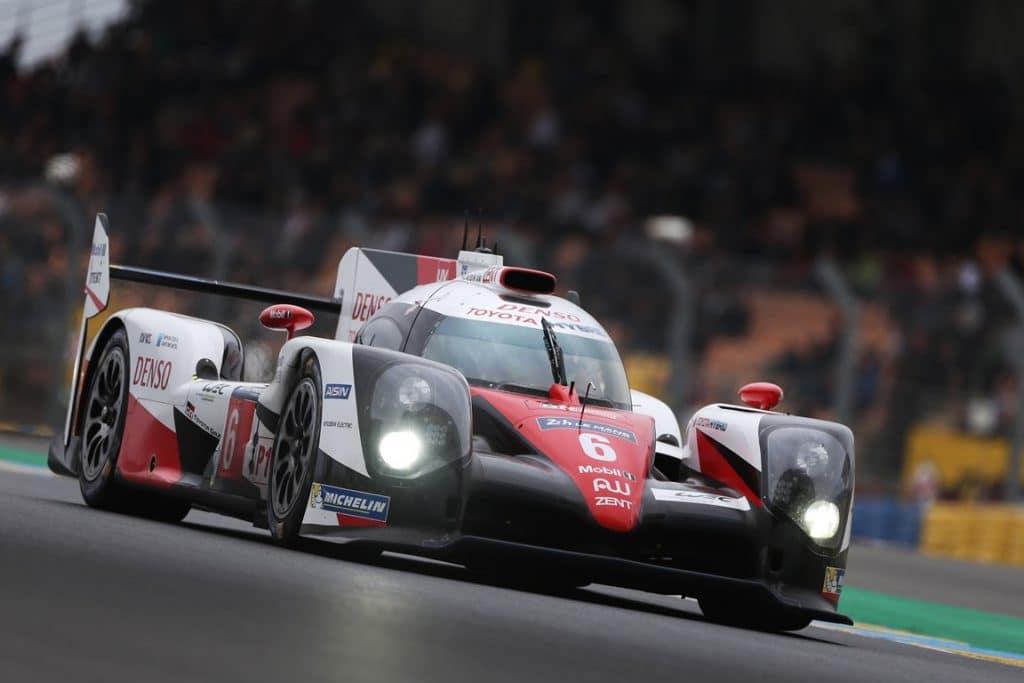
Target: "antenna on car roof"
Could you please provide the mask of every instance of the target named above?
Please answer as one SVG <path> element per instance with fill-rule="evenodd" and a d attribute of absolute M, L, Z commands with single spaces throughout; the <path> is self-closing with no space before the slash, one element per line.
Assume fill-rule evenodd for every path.
<path fill-rule="evenodd" d="M 461 248 L 464 252 L 467 248 L 468 232 L 468 208 L 464 212 L 464 229 L 462 241 L 462 246 Z"/>
<path fill-rule="evenodd" d="M 582 422 L 585 409 L 589 398 L 589 394 L 594 382 L 588 381 L 584 396 L 581 401 L 581 407 L 578 425 L 578 432 L 581 432 L 582 426 Z"/>
<path fill-rule="evenodd" d="M 474 251 L 480 253 L 486 253 L 488 254 L 493 253 L 491 249 L 487 248 L 486 243 L 486 238 L 483 234 L 482 218 L 480 216 L 481 212 L 478 208 L 478 233 L 476 241 L 476 245 Z"/>

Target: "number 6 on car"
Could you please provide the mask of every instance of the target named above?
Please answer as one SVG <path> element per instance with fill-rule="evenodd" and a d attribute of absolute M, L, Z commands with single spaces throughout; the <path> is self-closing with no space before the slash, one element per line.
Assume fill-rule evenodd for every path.
<path fill-rule="evenodd" d="M 472 569 L 533 577 L 562 586 L 595 582 L 696 597 L 709 619 L 777 631 L 802 628 L 812 619 L 852 623 L 837 610 L 849 546 L 854 467 L 853 434 L 841 424 L 772 412 L 783 396 L 778 386 L 756 382 L 741 389 L 742 405 L 712 404 L 695 412 L 684 435 L 667 404 L 630 389 L 617 350 L 601 325 L 576 303 L 554 296 L 554 275 L 508 265 L 481 245 L 449 259 L 352 248 L 341 258 L 333 297 L 316 297 L 109 264 L 105 216 L 99 215 L 91 249 L 82 327 L 64 434 L 50 445 L 49 466 L 59 474 L 76 477 L 88 505 L 172 521 L 182 519 L 192 504 L 251 521 L 286 546 L 305 536 L 344 543 L 348 549 L 371 555 L 386 549 L 463 563 Z M 273 373 L 261 382 L 243 382 L 244 346 L 234 331 L 220 323 L 149 308 L 128 308 L 97 318 L 109 305 L 112 278 L 270 303 L 259 318 L 266 328 L 288 332 Z M 333 338 L 300 333 L 314 325 L 314 311 L 338 317 Z"/>
<path fill-rule="evenodd" d="M 578 440 L 580 445 L 587 456 L 595 460 L 608 462 L 615 461 L 617 457 L 616 453 L 609 439 L 599 434 L 585 433 L 579 433 Z"/>

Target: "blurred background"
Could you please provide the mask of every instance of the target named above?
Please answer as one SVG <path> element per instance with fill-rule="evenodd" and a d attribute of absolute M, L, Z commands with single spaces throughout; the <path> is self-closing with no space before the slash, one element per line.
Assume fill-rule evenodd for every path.
<path fill-rule="evenodd" d="M 0 0 L 0 276 L 4 332 L 0 339 L 0 417 L 6 429 L 45 433 L 62 422 L 93 216 L 100 210 L 110 215 L 113 261 L 329 296 L 340 256 L 353 245 L 454 257 L 467 210 L 510 263 L 552 270 L 606 326 L 621 348 L 633 387 L 661 396 L 685 419 L 700 404 L 734 398 L 740 384 L 766 378 L 785 387 L 784 410 L 849 422 L 858 436 L 858 533 L 918 543 L 920 509 L 935 500 L 997 501 L 1017 496 L 1024 431 L 1024 86 L 1023 3 L 1012 1 L 741 0 L 413 1 Z M 225 319 L 273 368 L 273 341 L 257 325 L 258 307 L 135 289 L 114 300 L 118 306 L 144 303 Z M 270 372 L 252 362 L 254 380 Z"/>

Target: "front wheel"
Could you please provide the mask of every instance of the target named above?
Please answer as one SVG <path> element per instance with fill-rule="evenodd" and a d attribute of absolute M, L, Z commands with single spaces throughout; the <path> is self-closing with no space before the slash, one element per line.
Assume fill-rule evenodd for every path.
<path fill-rule="evenodd" d="M 168 522 L 177 522 L 184 518 L 190 509 L 188 502 L 165 497 L 158 493 L 128 488 L 116 479 L 116 464 L 123 438 L 127 414 L 129 357 L 127 335 L 123 329 L 119 329 L 108 340 L 89 378 L 82 405 L 81 452 L 78 474 L 81 493 L 85 502 L 91 507 L 116 511 Z"/>
<path fill-rule="evenodd" d="M 290 393 L 281 415 L 272 453 L 268 486 L 267 512 L 269 529 L 274 540 L 283 545 L 294 545 L 298 539 L 302 521 L 309 499 L 315 461 L 318 453 L 322 410 L 322 385 L 320 368 L 315 356 L 309 355 L 303 363 L 299 380 Z"/>

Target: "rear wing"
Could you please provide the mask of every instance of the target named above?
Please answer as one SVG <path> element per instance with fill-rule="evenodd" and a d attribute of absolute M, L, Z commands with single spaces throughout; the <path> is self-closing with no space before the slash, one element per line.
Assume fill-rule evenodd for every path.
<path fill-rule="evenodd" d="M 72 435 L 72 422 L 78 407 L 80 383 L 89 321 L 108 308 L 111 280 L 129 281 L 204 293 L 221 295 L 261 302 L 294 304 L 315 311 L 338 314 L 340 302 L 330 298 L 233 283 L 128 266 L 109 264 L 108 218 L 101 212 L 96 218 L 84 291 L 85 297 L 64 429 L 64 444 L 66 448 Z"/>
<path fill-rule="evenodd" d="M 334 298 L 342 303 L 335 338 L 342 341 L 353 341 L 361 326 L 378 310 L 396 297 L 420 285 L 455 279 L 460 264 L 457 260 L 365 248 L 353 247 L 345 253 L 339 263 Z"/>

